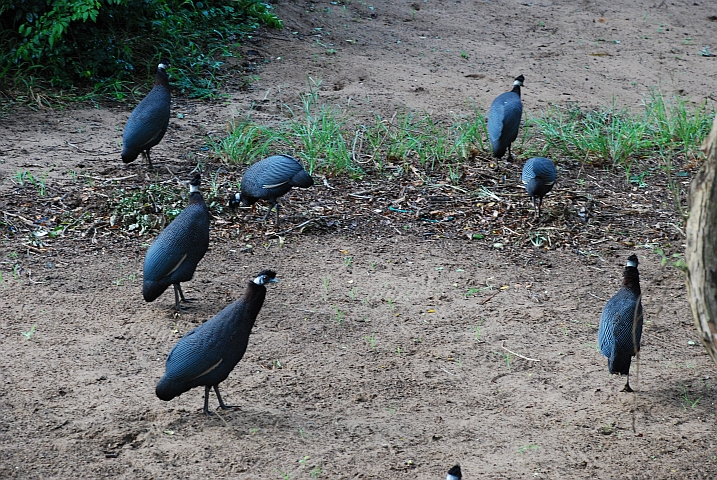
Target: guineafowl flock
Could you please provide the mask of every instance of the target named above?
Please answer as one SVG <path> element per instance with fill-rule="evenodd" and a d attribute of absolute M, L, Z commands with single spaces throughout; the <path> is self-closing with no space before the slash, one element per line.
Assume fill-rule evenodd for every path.
<path fill-rule="evenodd" d="M 166 358 L 166 371 L 156 386 L 156 397 L 168 401 L 196 387 L 204 386 L 204 413 L 210 416 L 209 403 L 210 390 L 214 390 L 221 409 L 233 408 L 225 404 L 219 392 L 219 384 L 226 379 L 246 352 L 249 336 L 265 300 L 267 284 L 279 282 L 274 270 L 264 269 L 249 283 L 242 297 L 181 338 Z M 181 302 L 187 302 L 180 284 L 190 281 L 209 246 L 210 214 L 200 190 L 200 176 L 196 175 L 190 182 L 188 205 L 157 237 L 147 251 L 144 264 L 143 297 L 148 302 L 155 301 L 171 284 L 175 290 L 175 311 L 181 311 Z M 632 392 L 629 382 L 629 373 L 632 357 L 639 353 L 643 319 L 637 255 L 631 255 L 624 270 L 622 287 L 605 305 L 600 320 L 598 334 L 599 351 L 608 359 L 608 373 L 624 375 L 628 378 L 623 391 Z M 287 155 L 274 155 L 252 164 L 244 173 L 239 192 L 230 195 L 229 206 L 233 208 L 253 206 L 259 200 L 267 202 L 268 208 L 262 220 L 266 221 L 272 210 L 276 210 L 276 227 L 280 220 L 280 205 L 277 200 L 294 188 L 310 188 L 315 181 L 296 159 Z M 140 153 L 144 154 L 151 169 L 150 150 L 162 140 L 169 123 L 170 95 L 167 71 L 168 61 L 162 61 L 158 66 L 155 86 L 133 111 L 124 130 L 122 159 L 125 163 L 134 161 Z M 521 75 L 514 79 L 513 90 L 501 94 L 492 102 L 487 119 L 487 127 L 492 156 L 500 159 L 508 152 L 508 161 L 512 160 L 511 145 L 517 138 L 522 116 L 521 88 L 525 78 Z M 523 167 L 521 178 L 536 215 L 540 220 L 543 199 L 554 187 L 557 176 L 556 166 L 551 159 L 541 157 L 527 159 Z M 447 480 L 462 479 L 460 466 L 456 465 L 448 471 Z"/>

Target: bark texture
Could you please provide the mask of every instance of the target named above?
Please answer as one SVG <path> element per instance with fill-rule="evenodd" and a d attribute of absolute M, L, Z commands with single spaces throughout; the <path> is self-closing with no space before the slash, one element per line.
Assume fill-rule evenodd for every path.
<path fill-rule="evenodd" d="M 713 361 L 717 364 L 717 184 L 715 180 L 717 176 L 717 117 L 711 131 L 702 148 L 706 156 L 705 162 L 691 184 L 690 193 L 690 214 L 686 229 L 686 261 L 688 270 L 687 281 L 688 296 L 696 326 L 702 341 Z"/>

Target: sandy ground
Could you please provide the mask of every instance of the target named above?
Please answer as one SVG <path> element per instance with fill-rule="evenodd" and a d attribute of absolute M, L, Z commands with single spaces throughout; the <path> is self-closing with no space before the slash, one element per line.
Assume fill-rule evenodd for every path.
<path fill-rule="evenodd" d="M 244 168 L 225 165 L 206 150 L 207 135 L 222 136 L 230 119 L 247 116 L 269 124 L 283 120 L 282 104 L 294 105 L 311 80 L 320 82 L 320 99 L 346 108 L 356 122 L 390 117 L 403 108 L 445 119 L 483 109 L 521 73 L 526 77 L 523 99 L 527 115 L 572 101 L 589 108 L 614 103 L 636 109 L 652 87 L 698 104 L 711 96 L 717 87 L 715 58 L 699 55 L 714 39 L 716 8 L 708 2 L 666 2 L 480 1 L 279 2 L 274 5 L 286 29 L 261 32 L 245 45 L 244 61 L 255 65 L 259 78 L 249 91 L 229 91 L 225 102 L 201 103 L 175 96 L 170 130 L 152 157 L 158 168 L 150 173 L 142 162 L 123 167 L 119 159 L 121 133 L 132 106 L 52 109 L 18 107 L 0 119 L 1 294 L 0 368 L 0 476 L 7 478 L 379 478 L 442 479 L 451 465 L 461 463 L 465 478 L 717 478 L 715 367 L 697 341 L 680 272 L 663 266 L 654 248 L 680 252 L 684 240 L 665 179 L 653 172 L 645 189 L 626 184 L 622 173 L 583 169 L 558 157 L 560 181 L 546 200 L 547 220 L 539 226 L 529 220 L 530 204 L 514 183 L 522 161 L 495 169 L 484 151 L 465 168 L 464 190 L 474 192 L 485 178 L 504 178 L 491 185 L 503 196 L 499 206 L 486 205 L 448 188 L 432 193 L 414 177 L 317 180 L 315 188 L 286 196 L 286 228 L 314 219 L 308 227 L 276 236 L 272 224 L 262 225 L 218 207 Z M 196 301 L 180 315 L 173 315 L 171 291 L 148 305 L 141 297 L 143 255 L 154 237 L 110 225 L 118 198 L 152 182 L 177 186 L 177 205 L 185 202 L 175 176 L 185 180 L 198 161 L 222 176 L 221 190 L 204 189 L 214 215 L 210 250 L 183 290 Z M 153 394 L 168 352 L 179 338 L 241 295 L 249 278 L 268 266 L 277 270 L 280 283 L 270 288 L 244 358 L 220 388 L 226 401 L 241 407 L 205 418 L 201 388 L 165 404 Z M 600 309 L 619 287 L 624 260 L 632 252 L 639 254 L 646 322 L 640 359 L 632 365 L 634 394 L 620 393 L 625 379 L 609 377 L 605 360 L 595 348 Z M 442 212 L 429 219 L 400 212 L 423 200 Z M 24 171 L 43 181 L 47 192 L 18 177 Z"/>

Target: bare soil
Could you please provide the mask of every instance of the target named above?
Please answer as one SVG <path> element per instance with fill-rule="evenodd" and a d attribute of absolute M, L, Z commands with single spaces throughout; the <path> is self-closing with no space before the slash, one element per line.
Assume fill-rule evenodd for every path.
<path fill-rule="evenodd" d="M 386 478 L 441 479 L 455 462 L 461 463 L 465 478 L 717 478 L 715 367 L 697 341 L 680 271 L 662 265 L 657 246 L 669 255 L 682 250 L 681 220 L 664 177 L 650 162 L 639 167 L 650 174 L 642 187 L 626 183 L 624 172 L 582 167 L 559 157 L 559 183 L 546 199 L 544 219 L 538 223 L 518 180 L 521 163 L 495 162 L 483 151 L 463 167 L 458 190 L 439 173 L 403 171 L 391 176 L 318 178 L 315 188 L 286 195 L 282 231 L 255 222 L 257 212 L 232 213 L 219 207 L 244 170 L 208 153 L 207 136 L 222 137 L 231 118 L 247 115 L 266 124 L 283 120 L 281 105 L 296 105 L 310 78 L 321 82 L 320 99 L 347 108 L 356 121 L 389 118 L 404 108 L 447 119 L 472 112 L 472 102 L 483 110 L 522 73 L 526 114 L 569 102 L 591 107 L 615 103 L 635 108 L 652 87 L 700 103 L 717 88 L 715 58 L 699 55 L 714 39 L 716 8 L 711 2 L 517 1 L 282 2 L 274 4 L 286 28 L 259 32 L 245 47 L 243 62 L 259 76 L 249 91 L 229 91 L 225 102 L 203 103 L 175 97 L 170 130 L 153 153 L 154 172 L 141 161 L 124 167 L 119 159 L 121 133 L 132 105 L 55 109 L 16 107 L 0 119 L 1 317 L 0 344 L 0 476 L 6 478 Z M 154 182 L 177 187 L 178 205 L 183 203 L 177 179 L 186 179 L 199 161 L 217 177 L 221 189 L 204 188 L 214 215 L 211 248 L 184 290 L 196 302 L 175 317 L 171 291 L 149 305 L 141 299 L 142 259 L 154 236 L 112 225 L 113 208 L 119 196 Z M 240 296 L 248 279 L 266 267 L 277 269 L 280 283 L 270 288 L 245 356 L 221 388 L 225 400 L 241 408 L 204 417 L 202 390 L 197 388 L 166 404 L 153 395 L 168 352 L 179 338 Z M 646 322 L 640 359 L 633 364 L 633 394 L 620 392 L 625 379 L 608 376 L 606 360 L 596 349 L 597 326 L 603 303 L 618 290 L 625 258 L 632 252 L 639 254 Z M 21 180 L 17 172 L 29 172 L 46 187 Z M 476 195 L 486 185 L 497 198 Z M 691 174 L 686 159 L 678 167 Z"/>

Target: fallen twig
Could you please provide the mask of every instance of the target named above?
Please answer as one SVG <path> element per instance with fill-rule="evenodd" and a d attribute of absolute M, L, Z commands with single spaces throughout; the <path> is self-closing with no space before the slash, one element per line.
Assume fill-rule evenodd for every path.
<path fill-rule="evenodd" d="M 499 291 L 498 291 L 486 299 L 480 302 L 482 306 L 483 305 L 485 304 L 493 298 L 501 292 Z"/>
<path fill-rule="evenodd" d="M 34 227 L 36 226 L 35 223 L 28 219 L 20 215 L 16 214 L 8 213 L 10 212 L 3 211 L 3 214 L 9 216 L 17 218 L 24 222 L 26 225 Z"/>
<path fill-rule="evenodd" d="M 518 357 L 522 358 L 526 360 L 535 362 L 539 362 L 541 360 L 529 358 L 514 352 L 510 350 L 506 347 L 505 348 L 504 341 L 502 342 L 501 348 Z"/>
<path fill-rule="evenodd" d="M 292 231 L 303 227 L 310 223 L 315 221 L 317 219 L 310 219 L 298 225 L 292 227 L 281 232 L 270 232 L 265 234 L 265 236 L 280 236 Z M 325 218 L 323 217 L 318 217 L 321 218 Z"/>

